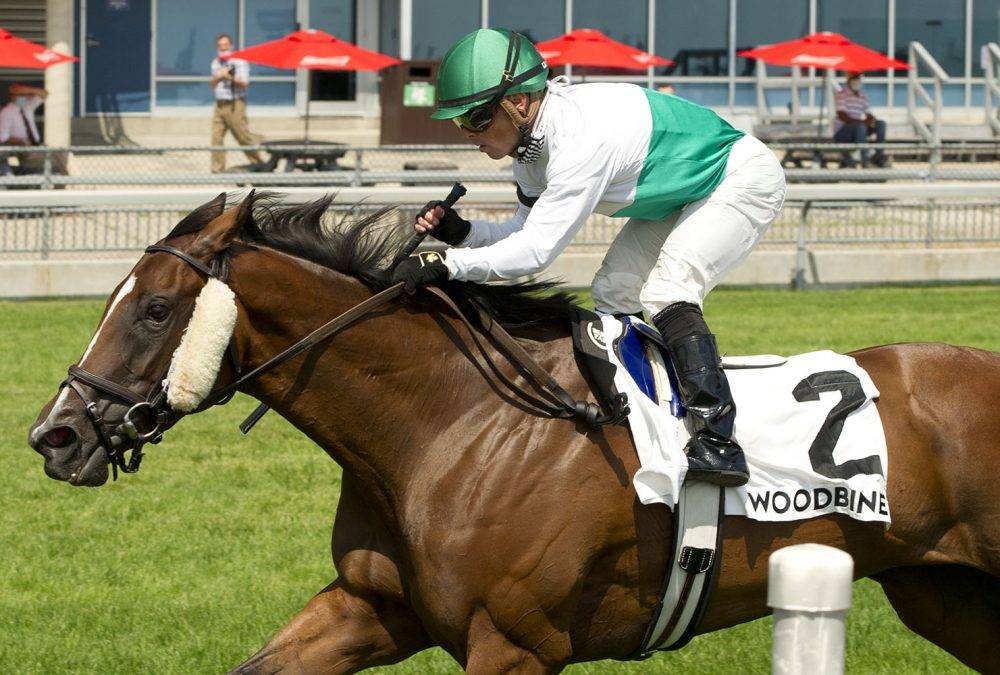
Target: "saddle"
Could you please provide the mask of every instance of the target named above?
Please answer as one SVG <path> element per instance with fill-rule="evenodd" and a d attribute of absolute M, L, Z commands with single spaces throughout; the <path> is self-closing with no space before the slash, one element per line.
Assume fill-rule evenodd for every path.
<path fill-rule="evenodd" d="M 623 323 L 623 333 L 611 345 L 619 359 L 644 394 L 654 401 L 659 401 L 652 365 L 648 357 L 649 349 L 658 350 L 667 366 L 670 392 L 664 392 L 663 400 L 671 400 L 671 413 L 677 417 L 683 417 L 685 412 L 677 394 L 677 380 L 666 353 L 666 345 L 659 333 L 652 327 L 642 322 L 636 322 L 626 319 Z M 608 343 L 603 329 L 600 315 L 581 308 L 575 308 L 572 318 L 572 335 L 577 362 L 595 397 L 606 406 L 620 395 L 614 385 L 616 366 L 609 361 L 607 351 Z"/>

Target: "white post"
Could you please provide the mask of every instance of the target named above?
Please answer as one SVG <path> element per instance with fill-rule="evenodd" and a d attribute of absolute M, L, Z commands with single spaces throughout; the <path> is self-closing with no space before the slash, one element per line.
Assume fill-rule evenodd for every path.
<path fill-rule="evenodd" d="M 772 674 L 777 675 L 807 674 L 812 675 L 841 675 L 844 671 L 845 619 L 851 601 L 851 585 L 853 574 L 853 559 L 845 552 L 828 546 L 816 544 L 801 544 L 780 549 L 770 556 L 767 605 L 774 608 L 774 627 L 772 657 Z"/>
<path fill-rule="evenodd" d="M 64 63 L 48 68 L 45 72 L 45 87 L 48 92 L 44 109 L 45 131 L 44 145 L 62 147 L 70 146 L 71 138 L 73 63 Z M 73 3 L 68 0 L 50 0 L 46 3 L 47 17 L 46 44 L 53 49 L 67 54 L 72 53 L 70 46 L 73 40 Z"/>

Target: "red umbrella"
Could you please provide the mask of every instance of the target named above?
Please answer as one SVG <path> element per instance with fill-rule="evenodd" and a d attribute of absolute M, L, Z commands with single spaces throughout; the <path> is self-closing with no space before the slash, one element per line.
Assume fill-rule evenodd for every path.
<path fill-rule="evenodd" d="M 238 58 L 261 65 L 289 69 L 303 68 L 312 70 L 375 71 L 402 63 L 398 59 L 359 47 L 319 30 L 309 29 L 296 31 L 279 39 L 267 42 L 230 53 L 225 59 Z M 307 93 L 306 106 L 305 136 L 308 140 L 309 106 L 310 97 Z"/>
<path fill-rule="evenodd" d="M 4 29 L 0 29 L 0 67 L 17 68 L 42 69 L 64 62 L 74 62 L 80 60 L 76 57 L 53 51 L 44 46 L 16 37 Z"/>
<path fill-rule="evenodd" d="M 319 30 L 310 29 L 296 31 L 279 39 L 246 48 L 233 52 L 225 58 L 237 58 L 267 66 L 290 69 L 302 68 L 318 70 L 374 71 L 402 63 L 398 59 L 359 47 Z"/>
<path fill-rule="evenodd" d="M 771 65 L 786 66 L 814 67 L 822 69 L 832 69 L 856 72 L 887 69 L 908 69 L 909 65 L 853 42 L 839 33 L 827 32 L 819 32 L 798 39 L 738 52 L 739 56 L 759 59 Z"/>
<path fill-rule="evenodd" d="M 577 29 L 562 36 L 536 45 L 542 56 L 550 66 L 569 65 L 590 66 L 639 70 L 645 69 L 651 66 L 662 66 L 673 65 L 673 61 L 635 48 L 611 39 L 598 30 L 592 29 Z"/>
<path fill-rule="evenodd" d="M 853 42 L 839 33 L 827 32 L 819 32 L 793 40 L 738 52 L 738 56 L 759 59 L 771 65 L 809 67 L 824 69 L 826 78 L 834 70 L 844 70 L 852 72 L 887 69 L 909 69 L 909 65 Z M 823 109 L 827 99 L 824 94 L 820 108 L 820 122 L 817 133 L 822 133 Z M 827 86 L 827 92 L 832 90 Z"/>

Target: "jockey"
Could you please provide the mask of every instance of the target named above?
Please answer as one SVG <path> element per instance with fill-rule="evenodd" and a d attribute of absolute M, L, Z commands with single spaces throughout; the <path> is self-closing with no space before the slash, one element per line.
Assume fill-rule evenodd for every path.
<path fill-rule="evenodd" d="M 432 201 L 417 216 L 414 227 L 452 246 L 442 256 L 425 254 L 404 260 L 394 271 L 393 281 L 405 281 L 409 291 L 418 285 L 452 279 L 480 282 L 515 278 L 540 272 L 566 247 L 593 212 L 629 219 L 610 247 L 591 285 L 597 311 L 612 314 L 646 313 L 665 339 L 693 434 L 687 446 L 688 477 L 725 486 L 744 485 L 749 474 L 743 452 L 733 438 L 735 407 L 713 336 L 701 313 L 704 296 L 756 246 L 782 206 L 785 190 L 784 174 L 775 156 L 759 140 L 732 127 L 712 111 L 682 99 L 625 83 L 568 84 L 560 77 L 547 82 L 547 66 L 535 47 L 523 36 L 507 30 L 481 29 L 464 36 L 445 55 L 438 74 L 436 119 L 452 120 L 481 152 L 498 161 L 511 156 L 519 203 L 516 213 L 506 222 L 470 221 Z"/>

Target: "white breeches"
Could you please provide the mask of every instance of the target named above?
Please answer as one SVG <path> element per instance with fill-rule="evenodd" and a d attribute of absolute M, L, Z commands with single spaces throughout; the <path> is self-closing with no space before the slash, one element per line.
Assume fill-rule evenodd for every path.
<path fill-rule="evenodd" d="M 592 283 L 593 297 L 597 311 L 605 313 L 637 313 L 645 310 L 650 317 L 670 304 L 684 302 L 701 306 L 705 295 L 719 283 L 727 272 L 744 260 L 778 215 L 785 196 L 784 172 L 774 154 L 756 138 L 746 135 L 732 146 L 724 179 L 711 194 L 658 221 L 629 220 L 612 243 Z"/>

